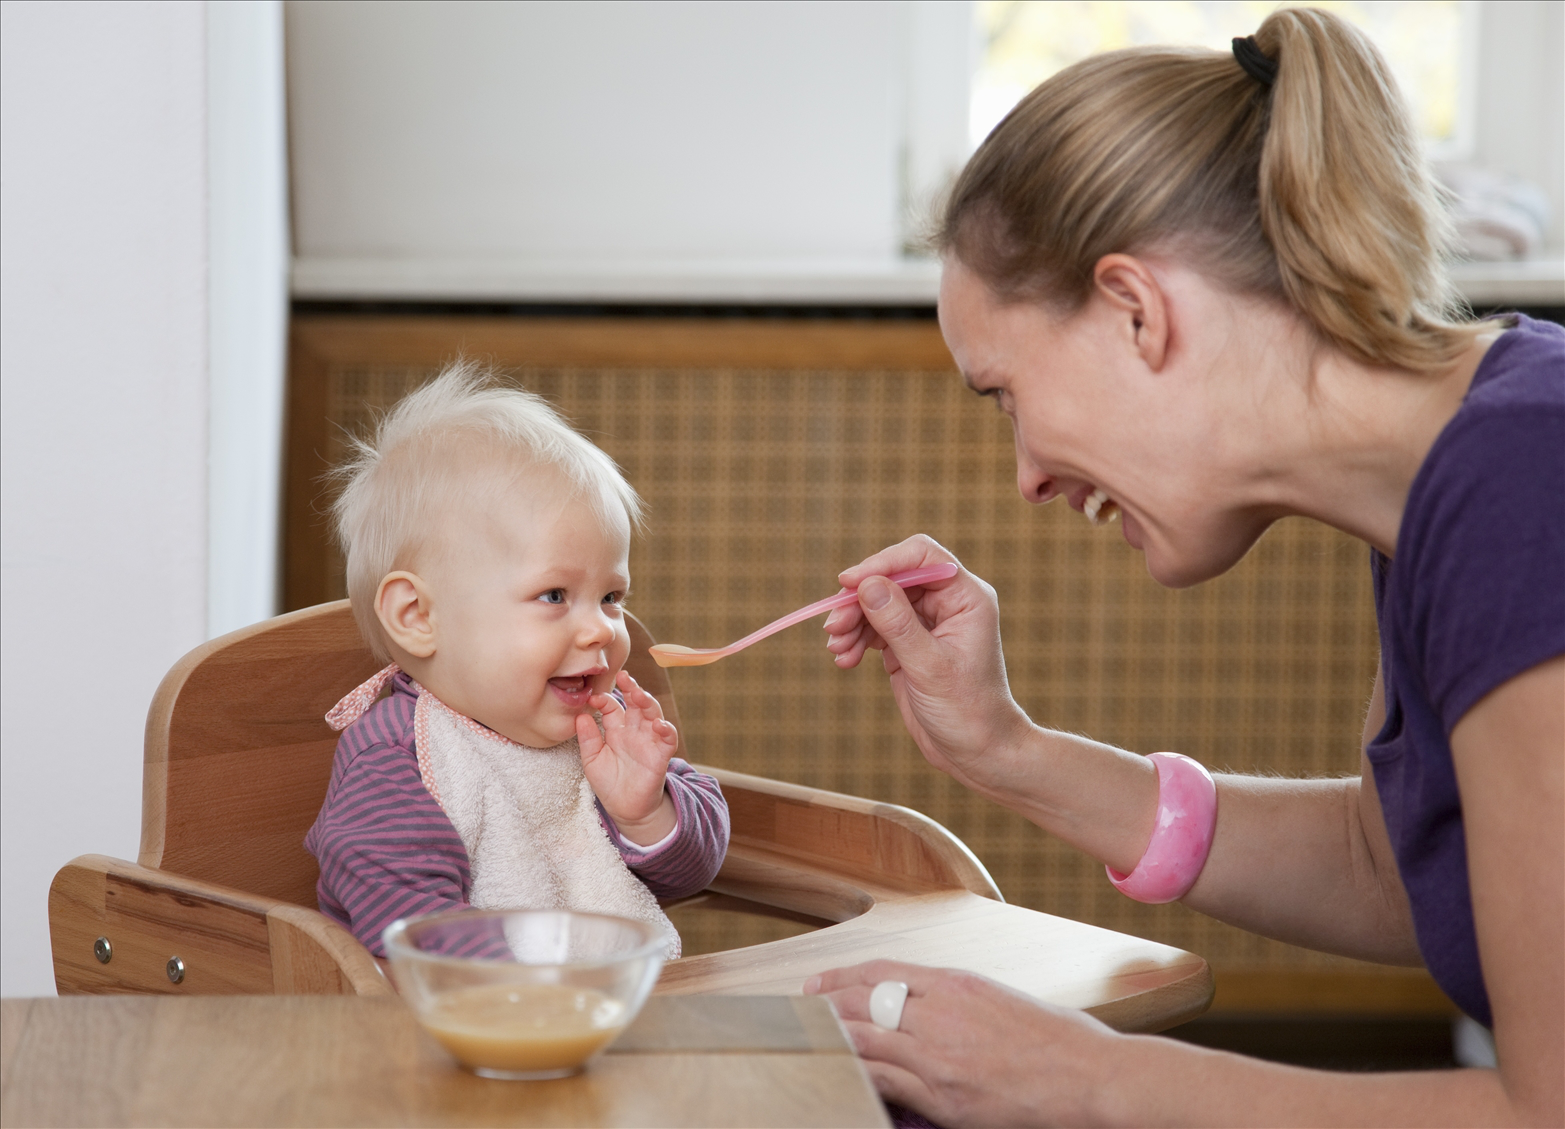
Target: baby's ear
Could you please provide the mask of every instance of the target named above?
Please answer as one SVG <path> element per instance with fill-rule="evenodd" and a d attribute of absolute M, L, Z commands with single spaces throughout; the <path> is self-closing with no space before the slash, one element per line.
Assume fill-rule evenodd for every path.
<path fill-rule="evenodd" d="M 414 573 L 394 570 L 383 578 L 376 593 L 375 611 L 383 630 L 393 645 L 410 656 L 423 659 L 433 656 L 436 650 L 436 638 L 432 615 L 432 603 L 427 585 Z"/>

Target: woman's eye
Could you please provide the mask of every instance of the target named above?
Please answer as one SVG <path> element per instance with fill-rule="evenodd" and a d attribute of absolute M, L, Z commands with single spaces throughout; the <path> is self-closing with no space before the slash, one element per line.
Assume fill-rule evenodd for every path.
<path fill-rule="evenodd" d="M 556 605 L 565 603 L 565 594 L 563 589 L 555 588 L 544 593 L 538 598 L 543 602 Z"/>

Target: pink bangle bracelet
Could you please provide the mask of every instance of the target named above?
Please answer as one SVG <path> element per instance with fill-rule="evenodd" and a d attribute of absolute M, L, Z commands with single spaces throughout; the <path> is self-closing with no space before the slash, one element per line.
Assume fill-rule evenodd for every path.
<path fill-rule="evenodd" d="M 1215 828 L 1217 801 L 1215 783 L 1209 772 L 1199 763 L 1178 753 L 1158 752 L 1149 757 L 1158 770 L 1159 792 L 1155 826 L 1142 859 L 1128 875 L 1109 867 L 1105 868 L 1112 884 L 1125 895 L 1143 903 L 1160 904 L 1179 900 L 1193 887 L 1207 860 Z"/>

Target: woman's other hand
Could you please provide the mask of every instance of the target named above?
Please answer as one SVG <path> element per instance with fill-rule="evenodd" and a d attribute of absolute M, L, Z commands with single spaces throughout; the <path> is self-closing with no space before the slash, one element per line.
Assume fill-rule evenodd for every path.
<path fill-rule="evenodd" d="M 805 994 L 823 994 L 832 1002 L 880 1094 L 945 1126 L 975 1125 L 1091 1124 L 1102 1120 L 1103 1110 L 1096 1108 L 1097 1074 L 1114 1061 L 1114 1044 L 1123 1038 L 1085 1013 L 1050 1006 L 972 973 L 882 961 L 875 961 L 814 976 L 805 985 Z M 875 984 L 887 980 L 907 982 L 909 990 L 897 1031 L 884 1030 L 870 1022 L 869 999 Z"/>
<path fill-rule="evenodd" d="M 858 665 L 867 650 L 880 650 L 906 727 L 930 763 L 974 787 L 982 786 L 974 775 L 1001 750 L 1015 748 L 1032 725 L 1011 696 L 1000 640 L 996 594 L 991 586 L 964 570 L 951 580 L 905 591 L 883 577 L 924 566 L 957 560 L 932 538 L 920 534 L 878 553 L 839 575 L 843 586 L 858 589 L 859 602 L 834 611 L 824 623 L 837 665 L 845 669 Z"/>

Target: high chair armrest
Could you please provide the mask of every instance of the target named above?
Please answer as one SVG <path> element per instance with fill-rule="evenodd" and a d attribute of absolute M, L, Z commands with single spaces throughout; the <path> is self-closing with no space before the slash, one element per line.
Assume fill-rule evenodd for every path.
<path fill-rule="evenodd" d="M 764 858 L 774 865 L 800 864 L 804 873 L 828 872 L 871 894 L 887 891 L 906 893 L 961 889 L 998 902 L 1005 899 L 982 863 L 962 841 L 940 824 L 916 811 L 896 805 L 707 766 L 695 766 L 720 781 L 731 817 L 730 858 Z M 840 891 L 822 890 L 827 908 L 806 911 L 838 922 L 868 909 L 867 903 L 845 913 Z M 727 865 L 712 887 L 725 892 L 736 876 Z M 759 901 L 752 882 L 741 895 Z"/>
<path fill-rule="evenodd" d="M 392 989 L 368 951 L 345 929 L 316 910 L 100 855 L 84 855 L 73 860 L 56 874 L 49 892 L 49 919 L 56 983 L 60 994 L 152 993 L 161 994 L 392 994 Z"/>

